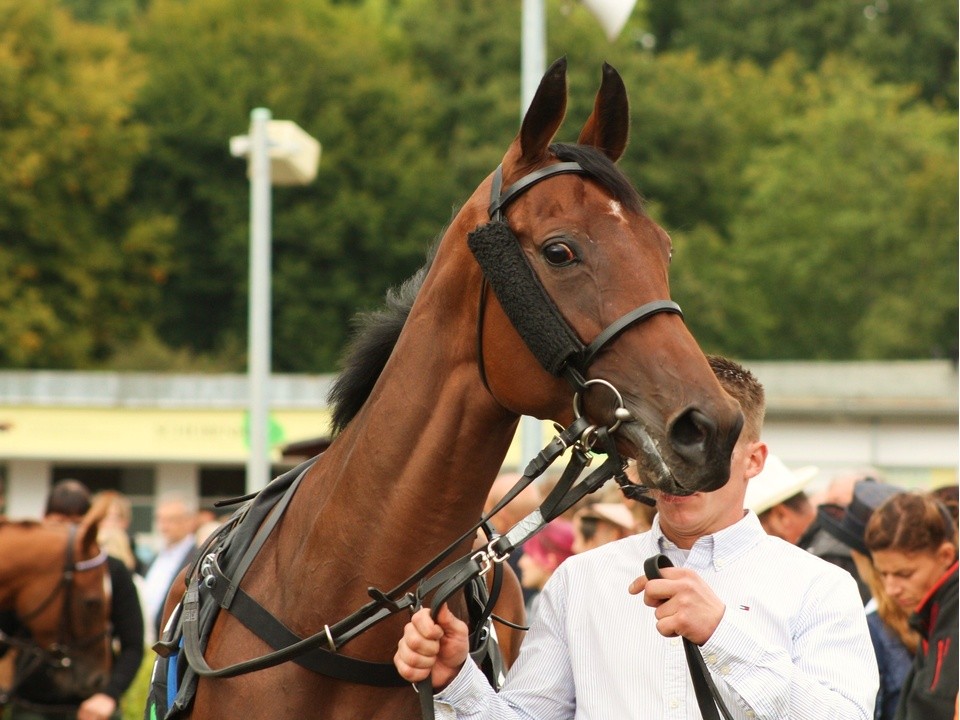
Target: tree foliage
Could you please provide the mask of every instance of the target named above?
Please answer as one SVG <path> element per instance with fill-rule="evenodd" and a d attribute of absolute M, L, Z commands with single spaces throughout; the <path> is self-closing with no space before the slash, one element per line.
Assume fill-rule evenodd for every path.
<path fill-rule="evenodd" d="M 407 64 L 394 62 L 374 12 L 361 7 L 279 0 L 213 0 L 203 3 L 156 0 L 146 17 L 136 42 L 154 70 L 138 101 L 138 115 L 152 124 L 156 146 L 137 171 L 137 201 L 176 209 L 178 224 L 169 294 L 159 325 L 161 336 L 171 343 L 209 352 L 246 335 L 248 260 L 248 189 L 243 164 L 227 153 L 227 138 L 246 133 L 250 109 L 264 105 L 278 118 L 293 118 L 325 146 L 319 176 L 310 187 L 275 189 L 273 226 L 274 356 L 276 367 L 289 371 L 331 370 L 346 338 L 349 319 L 358 308 L 378 303 L 385 289 L 416 269 L 445 209 L 437 200 L 443 171 L 429 142 L 430 92 L 414 79 Z"/>
<path fill-rule="evenodd" d="M 864 0 L 837 2 L 814 0 L 766 0 L 760 3 L 749 0 L 729 0 L 705 3 L 700 0 L 650 0 L 648 17 L 658 52 L 670 52 L 680 49 L 696 49 L 703 58 L 747 59 L 763 66 L 770 66 L 787 50 L 797 55 L 808 69 L 816 69 L 828 56 L 841 54 L 871 67 L 880 81 L 917 85 L 925 99 L 942 101 L 957 108 L 958 64 L 958 5 L 951 0 Z"/>
<path fill-rule="evenodd" d="M 228 138 L 246 133 L 252 108 L 269 107 L 274 117 L 294 120 L 324 144 L 319 176 L 311 186 L 273 190 L 273 363 L 278 371 L 333 371 L 355 312 L 377 306 L 385 290 L 411 275 L 455 208 L 492 169 L 519 127 L 520 4 L 512 0 L 473 3 L 460 0 L 38 0 L 0 0 L 0 273 L 0 362 L 10 367 L 243 368 L 247 317 L 249 190 L 243 161 L 228 154 Z M 688 323 L 706 348 L 747 358 L 902 358 L 957 353 L 957 8 L 945 0 L 750 2 L 647 1 L 635 11 L 620 39 L 611 44 L 580 2 L 548 1 L 548 59 L 568 55 L 571 87 L 568 120 L 559 139 L 571 142 L 589 111 L 605 59 L 622 71 L 632 100 L 632 142 L 621 164 L 647 198 L 649 211 L 674 239 L 673 294 L 684 307 Z"/>
<path fill-rule="evenodd" d="M 78 367 L 108 355 L 116 338 L 135 334 L 157 296 L 157 288 L 166 273 L 165 239 L 171 225 L 163 215 L 144 214 L 125 208 L 133 165 L 146 149 L 147 127 L 133 120 L 131 104 L 142 81 L 143 71 L 123 33 L 109 28 L 78 23 L 48 0 L 25 3 L 15 0 L 0 0 L 0 238 L 0 309 L 0 362 L 15 367 Z"/>
<path fill-rule="evenodd" d="M 914 102 L 913 94 L 903 89 L 870 83 L 870 77 L 852 65 L 829 63 L 798 90 L 808 104 L 801 113 L 778 124 L 779 142 L 756 153 L 746 172 L 751 187 L 734 226 L 733 256 L 742 258 L 755 291 L 755 303 L 765 311 L 771 327 L 750 340 L 754 356 L 771 358 L 924 357 L 955 352 L 958 254 L 956 122 Z"/>

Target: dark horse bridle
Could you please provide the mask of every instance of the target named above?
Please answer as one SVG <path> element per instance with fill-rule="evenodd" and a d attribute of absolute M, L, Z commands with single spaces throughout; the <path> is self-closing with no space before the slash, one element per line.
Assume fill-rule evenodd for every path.
<path fill-rule="evenodd" d="M 654 300 L 626 313 L 605 328 L 586 347 L 566 321 L 531 267 L 504 215 L 506 208 L 522 194 L 543 180 L 562 174 L 592 175 L 579 162 L 566 161 L 544 167 L 528 174 L 503 190 L 503 165 L 494 172 L 489 210 L 490 221 L 469 234 L 468 244 L 483 272 L 478 320 L 478 362 L 483 380 L 487 384 L 483 363 L 482 344 L 482 328 L 487 282 L 491 286 L 505 312 L 518 333 L 543 367 L 552 374 L 565 376 L 577 393 L 583 392 L 590 381 L 585 379 L 589 367 L 600 352 L 621 333 L 630 327 L 660 313 L 683 314 L 678 304 L 670 300 Z"/>
<path fill-rule="evenodd" d="M 368 589 L 371 601 L 342 620 L 305 639 L 291 635 L 275 617 L 240 588 L 242 577 L 283 513 L 311 462 L 294 470 L 299 472 L 233 571 L 221 569 L 217 552 L 202 551 L 198 576 L 190 584 L 180 609 L 183 632 L 183 649 L 193 672 L 202 677 L 231 677 L 266 668 L 309 655 L 311 669 L 341 680 L 384 686 L 403 684 L 391 663 L 375 663 L 340 655 L 339 648 L 377 623 L 403 610 L 417 611 L 430 594 L 433 614 L 455 593 L 473 580 L 499 567 L 515 548 L 586 495 L 614 478 L 628 496 L 645 500 L 646 489 L 631 483 L 624 473 L 625 464 L 613 443 L 612 433 L 631 416 L 615 386 L 603 379 L 586 379 L 587 370 L 599 353 L 624 330 L 661 312 L 682 315 L 679 305 L 669 300 L 655 300 L 632 310 L 609 325 L 586 346 L 563 317 L 534 272 L 504 217 L 506 207 L 537 183 L 559 174 L 593 175 L 578 162 L 559 162 L 534 171 L 502 190 L 502 165 L 494 173 L 489 210 L 490 221 L 469 234 L 468 244 L 483 272 L 477 335 L 478 365 L 484 385 L 488 387 L 483 364 L 482 331 L 487 282 L 516 330 L 547 372 L 567 378 L 574 390 L 574 422 L 560 433 L 529 463 L 519 483 L 480 520 L 439 554 L 392 590 Z M 277 649 L 264 655 L 214 670 L 205 661 L 199 629 L 200 593 L 209 592 L 221 608 L 229 610 L 248 628 Z M 568 449 L 572 455 L 557 485 L 540 507 L 502 536 L 494 536 L 485 549 L 471 553 L 434 572 L 439 565 Z M 601 384 L 613 392 L 618 403 L 610 426 L 593 425 L 580 412 L 580 396 L 592 384 Z M 424 719 L 433 717 L 432 693 L 428 679 L 418 687 Z M 606 460 L 584 479 L 576 483 L 596 450 L 606 455 Z M 165 639 L 153 648 L 164 658 L 177 651 L 178 642 Z"/>
<path fill-rule="evenodd" d="M 40 615 L 59 597 L 63 596 L 57 640 L 48 646 L 42 646 L 29 636 L 9 635 L 0 630 L 0 644 L 18 649 L 20 653 L 15 680 L 9 688 L 0 688 L 0 708 L 16 698 L 16 692 L 23 683 L 43 667 L 66 670 L 73 667 L 75 657 L 90 647 L 110 636 L 111 630 L 108 624 L 105 630 L 86 637 L 79 637 L 82 628 L 76 628 L 72 611 L 75 574 L 96 569 L 107 561 L 107 553 L 101 549 L 95 557 L 84 560 L 74 560 L 74 546 L 78 526 L 70 523 L 62 571 L 58 581 L 51 590 L 35 608 L 26 614 L 17 618 L 20 625 L 26 627 L 30 620 Z M 57 710 L 61 706 L 43 705 L 42 710 Z M 76 708 L 64 706 L 63 710 L 71 710 L 75 712 Z M 25 701 L 17 700 L 18 704 L 28 705 Z"/>

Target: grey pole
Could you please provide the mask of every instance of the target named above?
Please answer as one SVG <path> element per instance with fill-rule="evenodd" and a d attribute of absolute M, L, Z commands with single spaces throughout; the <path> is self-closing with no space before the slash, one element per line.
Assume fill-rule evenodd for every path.
<path fill-rule="evenodd" d="M 546 67 L 546 21 L 545 0 L 523 0 L 522 9 L 521 84 L 521 118 L 529 107 Z"/>
<path fill-rule="evenodd" d="M 521 84 L 521 120 L 529 107 L 546 67 L 546 21 L 545 0 L 523 0 L 522 11 Z M 520 426 L 521 470 L 530 459 L 534 458 L 541 449 L 542 443 L 542 432 L 540 419 L 528 416 L 522 416 Z"/>
<path fill-rule="evenodd" d="M 268 122 L 272 119 L 270 109 L 257 108 L 251 111 L 250 146 L 250 184 L 251 188 L 250 209 L 251 219 L 248 326 L 249 452 L 246 471 L 246 492 L 255 492 L 265 487 L 269 480 L 270 468 L 269 445 L 269 380 L 271 369 L 270 347 L 271 287 L 271 171 L 269 153 Z"/>

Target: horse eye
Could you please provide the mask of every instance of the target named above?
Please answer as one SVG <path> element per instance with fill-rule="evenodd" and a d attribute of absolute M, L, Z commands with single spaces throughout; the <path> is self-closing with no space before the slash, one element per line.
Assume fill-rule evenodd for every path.
<path fill-rule="evenodd" d="M 563 267 L 579 261 L 579 258 L 574 250 L 570 246 L 563 242 L 558 241 L 545 246 L 542 250 L 542 254 L 548 263 L 556 267 Z"/>

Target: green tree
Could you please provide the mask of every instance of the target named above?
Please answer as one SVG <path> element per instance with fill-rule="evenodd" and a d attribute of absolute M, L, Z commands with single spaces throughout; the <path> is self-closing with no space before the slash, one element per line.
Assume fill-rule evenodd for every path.
<path fill-rule="evenodd" d="M 651 215 L 670 231 L 674 241 L 673 294 L 685 309 L 688 324 L 707 349 L 752 358 L 924 357 L 950 353 L 956 345 L 957 271 L 956 114 L 919 102 L 911 88 L 877 84 L 868 70 L 848 60 L 828 60 L 815 72 L 808 71 L 789 53 L 767 70 L 747 61 L 700 61 L 693 52 L 630 58 L 623 68 L 629 87 L 643 87 L 641 103 L 634 99 L 632 144 L 622 164 L 648 198 Z"/>
<path fill-rule="evenodd" d="M 757 325 L 738 352 L 749 357 L 786 358 L 904 358 L 943 355 L 957 350 L 958 233 L 957 228 L 957 128 L 955 116 L 918 104 L 909 89 L 873 84 L 868 73 L 848 63 L 829 63 L 797 89 L 807 103 L 803 112 L 780 121 L 778 142 L 756 151 L 744 172 L 751 189 L 733 226 L 731 256 L 744 265 L 746 281 L 770 326 Z"/>
<path fill-rule="evenodd" d="M 794 59 L 787 57 L 768 72 L 748 61 L 733 62 L 722 59 L 702 63 L 694 52 L 634 56 L 623 66 L 629 87 L 644 89 L 634 94 L 631 144 L 621 164 L 648 200 L 649 214 L 670 232 L 674 246 L 674 259 L 671 271 L 673 294 L 685 310 L 687 322 L 700 342 L 711 351 L 732 353 L 750 345 L 740 337 L 756 334 L 752 328 L 768 328 L 771 321 L 764 316 L 766 309 L 749 299 L 751 294 L 745 270 L 733 250 L 733 227 L 751 187 L 745 173 L 752 152 L 776 141 L 777 119 L 797 113 L 802 104 L 795 90 L 804 73 Z"/>
<path fill-rule="evenodd" d="M 842 54 L 871 66 L 880 81 L 917 85 L 926 100 L 939 99 L 956 109 L 958 78 L 958 6 L 953 0 L 862 0 L 858 2 L 769 0 L 759 3 L 752 0 L 726 0 L 722 2 L 703 2 L 699 0 L 650 0 L 646 16 L 659 53 L 694 48 L 705 58 L 748 59 L 767 67 L 787 51 L 795 53 L 807 68 L 814 69 L 830 55 Z"/>
<path fill-rule="evenodd" d="M 0 238 L 0 276 L 0 363 L 22 367 L 78 367 L 108 354 L 119 338 L 137 334 L 152 303 L 157 301 L 166 270 L 166 239 L 170 226 L 163 216 L 130 211 L 123 205 L 133 164 L 146 145 L 146 128 L 131 120 L 131 102 L 143 76 L 138 59 L 128 48 L 125 36 L 115 30 L 78 23 L 49 0 L 25 3 L 14 0 L 0 0 Z"/>
<path fill-rule="evenodd" d="M 325 144 L 320 176 L 312 186 L 274 190 L 274 368 L 283 371 L 333 371 L 354 313 L 379 304 L 385 289 L 410 275 L 452 211 L 495 166 L 519 126 L 520 5 L 513 0 L 470 3 L 459 0 L 210 0 L 201 4 L 177 0 L 43 0 L 34 4 L 0 0 L 0 267 L 0 363 L 24 367 L 138 366 L 242 369 L 246 334 L 249 219 L 244 163 L 228 155 L 227 139 L 246 132 L 251 108 L 262 106 L 297 122 Z M 674 238 L 673 288 L 697 337 L 708 349 L 751 357 L 901 357 L 956 352 L 957 301 L 956 22 L 956 6 L 925 0 L 923 14 L 908 0 L 853 4 L 646 3 L 637 8 L 620 38 L 609 44 L 593 17 L 579 4 L 555 0 L 548 5 L 548 59 L 569 56 L 569 118 L 558 139 L 572 141 L 591 107 L 604 59 L 621 70 L 633 100 L 632 142 L 621 164 L 647 198 L 650 213 Z M 130 27 L 133 50 L 117 27 Z"/>
<path fill-rule="evenodd" d="M 145 4 L 147 0 L 60 0 L 59 4 L 70 12 L 75 19 L 85 22 L 109 24 L 119 27 L 128 27 L 134 20 L 141 10 L 141 5 Z"/>
<path fill-rule="evenodd" d="M 156 142 L 137 173 L 136 202 L 171 210 L 178 219 L 175 262 L 159 327 L 161 337 L 171 346 L 209 353 L 246 337 L 248 257 L 248 187 L 242 162 L 228 156 L 227 138 L 246 132 L 251 108 L 268 106 L 276 118 L 293 119 L 325 146 L 319 176 L 310 187 L 274 190 L 273 366 L 280 371 L 333 371 L 354 311 L 379 304 L 385 288 L 413 272 L 450 209 L 443 190 L 444 169 L 426 141 L 436 98 L 392 52 L 389 32 L 376 8 L 327 2 L 222 0 L 200 3 L 156 0 L 135 39 L 150 62 L 151 76 L 138 102 L 138 117 L 150 123 Z"/>

